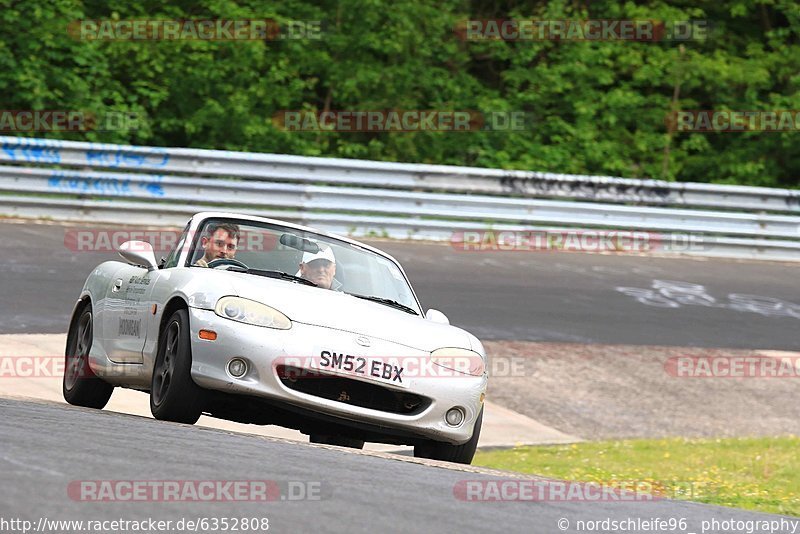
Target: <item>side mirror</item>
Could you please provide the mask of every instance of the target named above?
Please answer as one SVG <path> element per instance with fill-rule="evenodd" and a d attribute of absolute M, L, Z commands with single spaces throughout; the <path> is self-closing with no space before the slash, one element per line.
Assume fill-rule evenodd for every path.
<path fill-rule="evenodd" d="M 434 309 L 428 309 L 425 315 L 426 319 L 427 319 L 433 322 L 450 325 L 449 320 L 445 314 L 438 310 Z"/>
<path fill-rule="evenodd" d="M 118 252 L 129 264 L 146 267 L 150 271 L 157 269 L 157 264 L 153 248 L 149 243 L 142 241 L 128 241 L 119 246 Z"/>

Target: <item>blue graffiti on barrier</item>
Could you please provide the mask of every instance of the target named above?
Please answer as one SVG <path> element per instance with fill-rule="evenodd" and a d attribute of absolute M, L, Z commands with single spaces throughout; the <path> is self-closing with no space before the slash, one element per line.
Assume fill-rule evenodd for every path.
<path fill-rule="evenodd" d="M 163 180 L 163 176 L 152 176 L 153 182 L 141 183 L 139 184 L 139 188 L 143 189 L 150 193 L 153 197 L 163 197 L 165 194 L 161 182 Z"/>
<path fill-rule="evenodd" d="M 5 159 L 13 161 L 22 161 L 30 163 L 48 163 L 55 164 L 60 163 L 61 159 L 60 149 L 55 146 L 47 146 L 23 139 L 13 142 L 2 142 L 2 153 L 5 154 Z"/>
<path fill-rule="evenodd" d="M 85 177 L 72 173 L 61 171 L 54 171 L 48 181 L 48 187 L 60 192 L 78 194 L 87 194 L 117 196 L 133 196 L 132 179 L 112 177 Z M 137 189 L 141 190 L 153 197 L 163 197 L 165 193 L 161 184 L 164 176 L 145 177 L 145 181 L 136 184 Z"/>
<path fill-rule="evenodd" d="M 116 168 L 119 167 L 162 167 L 166 165 L 170 158 L 169 154 L 162 148 L 155 147 L 144 151 L 135 151 L 123 149 L 109 150 L 101 146 L 99 149 L 89 149 L 86 153 L 86 159 L 89 164 L 94 164 L 99 166 Z"/>

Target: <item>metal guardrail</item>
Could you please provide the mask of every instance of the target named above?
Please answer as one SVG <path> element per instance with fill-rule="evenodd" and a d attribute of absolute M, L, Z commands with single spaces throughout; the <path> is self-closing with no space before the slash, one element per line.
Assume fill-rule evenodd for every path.
<path fill-rule="evenodd" d="M 454 231 L 475 229 L 522 230 L 580 227 L 694 234 L 703 255 L 800 260 L 800 215 L 800 191 L 485 169 L 192 149 L 126 146 L 24 138 L 0 137 L 0 215 L 23 217 L 48 217 L 60 220 L 154 224 L 181 224 L 190 213 L 214 207 L 292 220 L 351 235 L 376 235 L 405 238 L 449 239 Z"/>

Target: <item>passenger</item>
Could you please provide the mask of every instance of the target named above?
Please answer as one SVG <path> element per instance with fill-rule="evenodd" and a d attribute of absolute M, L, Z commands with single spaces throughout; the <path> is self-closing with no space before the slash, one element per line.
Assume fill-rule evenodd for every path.
<path fill-rule="evenodd" d="M 341 290 L 342 284 L 334 278 L 336 271 L 336 262 L 331 246 L 319 243 L 319 252 L 314 253 L 308 252 L 304 252 L 299 268 L 298 276 L 302 277 L 313 282 L 320 287 L 337 291 Z"/>

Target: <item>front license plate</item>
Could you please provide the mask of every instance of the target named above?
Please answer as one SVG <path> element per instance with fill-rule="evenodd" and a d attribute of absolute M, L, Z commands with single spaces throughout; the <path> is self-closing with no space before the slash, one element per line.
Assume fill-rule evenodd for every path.
<path fill-rule="evenodd" d="M 404 378 L 402 366 L 387 359 L 356 356 L 334 351 L 322 350 L 319 357 L 314 359 L 313 366 L 319 370 L 332 372 L 336 374 L 363 377 L 396 386 L 407 387 Z"/>

